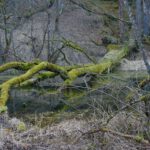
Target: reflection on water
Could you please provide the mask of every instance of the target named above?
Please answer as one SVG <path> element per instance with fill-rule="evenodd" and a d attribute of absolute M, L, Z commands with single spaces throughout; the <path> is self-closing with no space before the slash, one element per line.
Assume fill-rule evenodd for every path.
<path fill-rule="evenodd" d="M 13 89 L 11 92 L 10 100 L 9 100 L 7 105 L 8 105 L 10 115 L 20 115 L 22 116 L 26 114 L 36 114 L 40 113 L 56 111 L 60 110 L 69 111 L 74 111 L 79 110 L 96 107 L 100 107 L 100 105 L 106 107 L 108 106 L 108 103 L 112 107 L 118 104 L 119 99 L 117 103 L 116 96 L 117 92 L 118 94 L 118 90 L 114 91 L 112 91 L 112 85 L 114 89 L 114 86 L 109 83 L 109 85 L 100 87 L 92 88 L 84 86 L 70 87 L 65 89 L 61 92 L 62 93 L 58 92 L 57 88 L 50 88 L 34 89 L 29 89 L 31 90 L 25 89 Z M 120 93 L 122 93 L 119 97 L 119 98 L 124 95 L 120 89 Z M 113 98 L 114 100 L 116 104 L 113 104 Z"/>
<path fill-rule="evenodd" d="M 13 88 L 10 93 L 10 97 L 8 103 L 7 103 L 10 116 L 12 116 L 24 118 L 24 116 L 29 116 L 27 117 L 31 118 L 31 116 L 35 114 L 40 115 L 45 113 L 46 119 L 50 116 L 52 116 L 51 112 L 52 113 L 58 113 L 62 114 L 64 112 L 69 112 L 68 115 L 73 112 L 80 111 L 88 110 L 100 112 L 100 108 L 103 111 L 108 111 L 113 109 L 117 110 L 122 105 L 127 102 L 124 101 L 126 96 L 129 91 L 129 89 L 125 86 L 131 84 L 133 85 L 133 78 L 132 80 L 120 78 L 122 79 L 120 81 L 119 78 L 115 76 L 115 78 L 109 75 L 110 76 L 102 76 L 91 82 L 78 85 L 64 89 L 61 92 L 57 90 L 59 88 L 57 87 L 44 86 L 33 88 L 32 86 L 29 90 L 29 88 Z M 53 114 L 54 118 L 55 117 L 57 116 Z"/>
<path fill-rule="evenodd" d="M 44 94 L 42 89 L 29 89 L 31 90 L 25 89 L 13 89 L 11 92 L 9 101 L 8 102 L 9 113 L 11 114 L 16 113 L 22 113 L 20 114 L 29 113 L 39 113 L 47 111 L 54 111 L 58 105 L 60 105 L 63 99 L 64 99 L 62 94 L 49 94 L 51 93 Z"/>

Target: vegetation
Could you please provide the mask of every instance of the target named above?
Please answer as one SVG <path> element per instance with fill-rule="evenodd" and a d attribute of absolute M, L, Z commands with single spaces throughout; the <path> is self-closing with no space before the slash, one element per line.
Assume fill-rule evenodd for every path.
<path fill-rule="evenodd" d="M 118 149 L 131 149 L 134 147 L 141 150 L 150 148 L 150 99 L 149 86 L 150 80 L 149 76 L 150 72 L 149 55 L 150 19 L 149 0 L 144 1 L 140 0 L 133 1 L 127 0 L 86 0 L 32 0 L 28 1 L 24 0 L 4 0 L 0 2 L 0 31 L 1 35 L 0 44 L 0 64 L 0 121 L 3 131 L 0 130 L 0 149 L 43 149 L 59 149 L 63 144 L 70 145 L 71 149 Z M 10 134 L 5 128 L 9 127 L 14 136 L 12 141 Z"/>

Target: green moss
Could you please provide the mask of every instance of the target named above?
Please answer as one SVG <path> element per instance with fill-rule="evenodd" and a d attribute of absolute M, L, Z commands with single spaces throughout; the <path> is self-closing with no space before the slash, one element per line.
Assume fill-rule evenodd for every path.
<path fill-rule="evenodd" d="M 40 63 L 38 62 L 40 61 L 35 61 L 33 62 L 28 62 L 30 63 L 22 62 L 10 62 L 0 66 L 0 72 L 3 72 L 7 70 L 11 69 L 15 68 L 13 69 L 23 70 L 27 70 Z"/>
<path fill-rule="evenodd" d="M 24 86 L 30 86 L 42 80 L 54 77 L 58 74 L 53 72 L 47 71 L 47 72 L 43 72 L 35 76 L 34 78 L 27 80 L 20 84 L 20 86 L 26 87 Z"/>
<path fill-rule="evenodd" d="M 121 49 L 121 45 L 113 44 L 109 44 L 107 47 L 108 52 L 113 50 L 117 50 Z"/>
<path fill-rule="evenodd" d="M 64 39 L 63 42 L 64 46 L 66 46 L 76 51 L 76 52 L 80 52 L 84 54 L 91 62 L 96 63 L 96 60 L 89 55 L 88 55 L 86 50 L 76 43 L 73 42 L 69 40 Z"/>
<path fill-rule="evenodd" d="M 26 130 L 26 126 L 24 122 L 19 122 L 19 124 L 17 126 L 17 131 L 22 132 L 20 131 L 25 131 Z"/>
<path fill-rule="evenodd" d="M 35 74 L 42 70 L 48 70 L 56 72 L 56 73 L 59 72 L 59 73 L 65 75 L 63 74 L 67 74 L 65 69 L 63 69 L 65 68 L 54 64 L 51 64 L 47 62 L 42 62 L 39 64 L 34 66 L 30 69 L 24 74 L 13 78 L 5 82 L 1 85 L 1 90 L 0 103 L 0 107 L 3 106 L 5 106 L 9 96 L 9 91 L 12 86 L 17 85 L 18 85 L 23 82 L 29 79 Z"/>
<path fill-rule="evenodd" d="M 141 142 L 145 139 L 141 136 L 137 135 L 135 138 L 136 141 L 140 143 Z"/>
<path fill-rule="evenodd" d="M 145 102 L 150 100 L 150 94 L 146 94 L 148 95 L 144 95 L 140 97 L 140 100 Z"/>
<path fill-rule="evenodd" d="M 7 111 L 7 106 L 0 106 L 0 114 Z"/>
<path fill-rule="evenodd" d="M 50 76 L 52 77 L 58 74 L 64 79 L 66 79 L 64 87 L 65 86 L 71 85 L 76 78 L 84 75 L 88 73 L 91 74 L 100 74 L 105 72 L 109 70 L 113 67 L 114 67 L 119 63 L 122 58 L 126 56 L 133 47 L 134 43 L 133 44 L 132 39 L 130 42 L 119 50 L 116 50 L 108 52 L 99 62 L 98 64 L 89 64 L 82 67 L 81 65 L 79 68 L 78 68 L 72 69 L 69 71 L 65 68 L 69 68 L 70 67 L 65 67 L 50 63 L 46 62 L 40 62 L 26 63 L 14 62 L 10 63 L 0 66 L 0 72 L 12 68 L 21 67 L 25 69 L 31 68 L 26 72 L 26 73 L 19 76 L 13 78 L 5 82 L 0 86 L 1 90 L 0 101 L 0 107 L 5 106 L 7 101 L 9 97 L 9 91 L 11 87 L 15 85 L 19 85 L 24 82 L 30 79 L 37 73 L 43 70 L 47 70 L 52 72 L 43 73 L 36 78 L 39 79 L 46 78 Z"/>
<path fill-rule="evenodd" d="M 108 52 L 103 58 L 103 59 L 100 60 L 98 64 L 94 65 L 89 65 L 89 66 L 76 69 L 72 69 L 72 70 L 68 72 L 68 77 L 70 78 L 66 80 L 65 83 L 68 85 L 72 83 L 77 77 L 83 75 L 87 73 L 99 74 L 104 72 L 109 69 L 110 69 L 119 63 L 121 59 L 127 55 L 130 50 L 128 47 L 129 46 L 125 46 L 120 50 L 116 50 Z"/>
<path fill-rule="evenodd" d="M 79 98 L 83 96 L 85 91 L 80 89 L 81 90 L 75 89 L 66 89 L 68 90 L 64 90 L 63 93 L 66 98 L 71 102 L 71 100 L 75 98 Z"/>

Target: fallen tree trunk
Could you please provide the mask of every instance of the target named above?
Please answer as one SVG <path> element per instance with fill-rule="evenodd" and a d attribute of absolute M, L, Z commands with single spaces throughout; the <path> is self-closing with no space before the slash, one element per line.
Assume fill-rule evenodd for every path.
<path fill-rule="evenodd" d="M 66 85 L 71 85 L 74 80 L 78 77 L 88 73 L 89 74 L 100 74 L 106 72 L 104 71 L 108 71 L 117 65 L 121 60 L 123 58 L 132 50 L 135 45 L 134 46 L 134 41 L 130 40 L 129 44 L 126 45 L 121 48 L 123 49 L 117 50 L 113 50 L 109 52 L 100 60 L 98 64 L 94 64 L 89 66 L 75 69 L 72 69 L 72 70 L 68 72 L 68 77 L 69 77 L 65 82 Z"/>
<path fill-rule="evenodd" d="M 72 84 L 76 79 L 78 77 L 82 76 L 86 74 L 100 74 L 110 70 L 111 69 L 117 65 L 121 60 L 123 58 L 133 49 L 134 45 L 134 41 L 130 40 L 130 42 L 118 50 L 113 50 L 109 52 L 100 60 L 98 64 L 90 64 L 78 66 L 61 66 L 54 64 L 53 64 L 46 62 L 30 63 L 25 63 L 25 64 L 21 62 L 11 63 L 5 64 L 1 66 L 0 67 L 1 70 L 4 71 L 8 69 L 15 68 L 15 69 L 28 70 L 27 72 L 19 76 L 13 78 L 1 84 L 0 89 L 1 87 L 0 102 L 0 112 L 2 112 L 6 110 L 6 104 L 9 97 L 9 91 L 12 86 L 19 85 L 28 80 L 32 78 L 33 76 L 41 71 L 51 71 L 45 75 L 38 77 L 36 78 L 39 79 L 40 77 L 40 81 L 43 77 L 43 79 L 50 77 L 53 77 L 57 75 L 60 75 L 64 81 L 63 86 L 68 86 Z"/>

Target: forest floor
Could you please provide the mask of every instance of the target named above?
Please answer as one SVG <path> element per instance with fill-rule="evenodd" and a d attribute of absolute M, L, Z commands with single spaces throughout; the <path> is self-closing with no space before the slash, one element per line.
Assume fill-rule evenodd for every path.
<path fill-rule="evenodd" d="M 0 150 L 140 150 L 138 149 L 145 150 L 149 150 L 149 146 L 135 142 L 137 141 L 127 139 L 120 136 L 116 136 L 110 133 L 105 133 L 99 131 L 91 134 L 87 132 L 100 128 L 105 122 L 106 116 L 100 120 L 98 119 L 91 119 L 87 120 L 82 118 L 84 116 L 80 116 L 80 119 L 76 117 L 71 119 L 64 120 L 60 122 L 49 125 L 43 128 L 40 128 L 36 126 L 27 126 L 27 129 L 24 130 L 23 126 L 19 125 L 21 130 L 17 130 L 17 122 L 21 121 L 13 117 L 8 119 L 7 114 L 3 114 L 0 119 L 1 123 L 0 136 Z M 142 128 L 144 119 L 142 117 L 137 119 L 137 117 L 132 114 L 124 111 L 116 115 L 107 125 L 108 128 L 118 131 L 130 132 L 126 130 L 131 130 L 133 132 L 140 131 L 141 127 Z M 130 125 L 130 129 L 129 128 Z"/>

